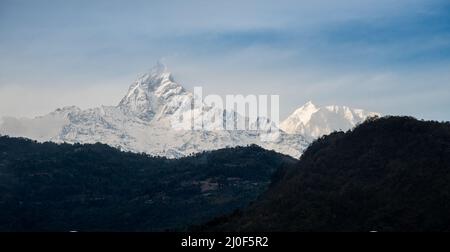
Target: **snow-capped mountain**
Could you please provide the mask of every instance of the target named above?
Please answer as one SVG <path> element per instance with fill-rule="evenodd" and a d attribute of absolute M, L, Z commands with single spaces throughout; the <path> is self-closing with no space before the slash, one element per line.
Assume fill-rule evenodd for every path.
<path fill-rule="evenodd" d="M 223 115 L 222 121 L 231 117 L 237 121 L 246 119 L 232 111 L 219 110 L 213 107 L 204 106 L 201 110 L 191 108 L 193 95 L 176 82 L 165 66 L 159 64 L 151 70 L 138 78 L 130 87 L 127 93 L 117 106 L 105 106 L 84 110 L 73 106 L 60 109 L 46 115 L 31 119 L 3 118 L 3 122 L 0 126 L 0 134 L 5 135 L 25 137 L 41 141 L 46 141 L 76 143 L 91 143 L 100 142 L 129 151 L 146 153 L 173 158 L 180 157 L 194 153 L 228 147 L 256 144 L 264 148 L 274 150 L 298 158 L 309 143 L 300 135 L 287 134 L 281 131 L 274 131 L 275 127 L 267 118 L 258 118 L 257 123 L 271 126 L 263 130 L 230 130 L 216 129 L 214 125 L 202 125 L 209 130 L 200 130 L 178 129 L 174 128 L 174 118 L 181 117 L 189 122 L 191 118 L 200 115 L 209 118 L 215 115 Z"/>
<path fill-rule="evenodd" d="M 378 113 L 365 111 L 361 109 L 355 109 L 344 106 L 334 106 L 318 107 L 310 101 L 295 111 L 286 119 L 280 124 L 280 128 L 284 131 L 290 134 L 300 134 L 310 141 L 321 136 L 328 134 L 336 130 L 346 131 L 356 126 L 357 124 L 362 122 L 369 117 L 381 115 Z"/>
<path fill-rule="evenodd" d="M 175 82 L 171 74 L 167 69 L 165 65 L 158 63 L 150 72 L 145 74 L 140 77 L 131 85 L 127 94 L 120 102 L 118 106 L 125 114 L 137 117 L 145 121 L 150 121 L 155 118 L 157 119 L 174 113 L 176 111 L 181 107 L 190 105 L 192 98 L 192 94 L 184 89 L 182 86 Z"/>
<path fill-rule="evenodd" d="M 336 130 L 348 130 L 368 117 L 377 114 L 347 107 L 329 106 L 320 109 L 310 102 L 297 110 L 278 126 L 266 118 L 259 118 L 251 123 L 254 127 L 246 130 L 224 130 L 223 126 L 230 121 L 235 124 L 244 121 L 248 122 L 249 118 L 240 115 L 234 111 L 228 111 L 202 104 L 200 108 L 193 105 L 194 94 L 188 91 L 175 81 L 172 75 L 163 64 L 159 64 L 147 73 L 140 76 L 129 88 L 127 93 L 117 106 L 105 106 L 83 110 L 74 106 L 65 107 L 45 115 L 31 119 L 6 117 L 0 119 L 0 134 L 34 139 L 38 141 L 46 141 L 76 143 L 105 143 L 124 150 L 174 158 L 204 151 L 236 146 L 244 146 L 253 144 L 298 158 L 311 141 L 320 136 Z M 211 123 L 198 122 L 196 118 L 217 118 L 216 123 Z M 201 129 L 194 129 L 198 123 L 201 125 Z"/>

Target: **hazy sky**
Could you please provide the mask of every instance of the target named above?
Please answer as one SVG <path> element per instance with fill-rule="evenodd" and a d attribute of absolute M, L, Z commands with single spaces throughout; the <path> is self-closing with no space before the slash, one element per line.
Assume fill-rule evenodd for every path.
<path fill-rule="evenodd" d="M 75 105 L 85 108 L 101 105 L 116 105 L 137 75 L 146 71 L 159 59 L 163 59 L 179 83 L 192 90 L 193 86 L 203 86 L 204 93 L 233 94 L 279 94 L 282 118 L 309 100 L 320 105 L 345 105 L 388 114 L 405 114 L 427 119 L 450 120 L 450 0 L 421 0 L 275 1 L 249 0 L 229 1 L 181 1 L 113 1 L 95 1 L 0 0 L 0 115 L 31 116 L 43 114 L 67 105 Z"/>

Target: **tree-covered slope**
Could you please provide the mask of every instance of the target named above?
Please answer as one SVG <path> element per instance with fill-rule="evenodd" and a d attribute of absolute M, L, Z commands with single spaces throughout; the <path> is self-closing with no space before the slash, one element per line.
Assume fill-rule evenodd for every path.
<path fill-rule="evenodd" d="M 298 163 L 278 174 L 278 178 L 261 198 L 249 207 L 230 216 L 217 219 L 203 228 L 208 230 L 249 231 L 369 231 L 373 230 L 384 231 L 450 231 L 450 123 L 420 121 L 407 117 L 386 117 L 367 121 L 352 131 L 335 133 L 319 139 L 308 148 Z"/>
<path fill-rule="evenodd" d="M 192 224 L 204 222 L 215 216 L 229 213 L 235 209 L 246 205 L 253 200 L 266 188 L 274 171 L 285 163 L 294 162 L 291 158 L 254 146 L 220 150 L 175 160 L 122 152 L 102 144 L 86 145 L 77 145 L 46 143 L 38 143 L 29 140 L 5 137 L 0 137 L 0 231 L 144 231 L 181 230 Z"/>

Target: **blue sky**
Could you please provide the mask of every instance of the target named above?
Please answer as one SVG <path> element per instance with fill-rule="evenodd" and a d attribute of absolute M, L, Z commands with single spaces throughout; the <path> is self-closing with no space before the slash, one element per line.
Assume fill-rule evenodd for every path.
<path fill-rule="evenodd" d="M 190 90 L 195 86 L 202 86 L 205 93 L 232 94 L 279 94 L 282 119 L 295 109 L 310 100 L 319 105 L 345 105 L 390 114 L 412 115 L 420 118 L 450 121 L 450 2 L 439 0 L 409 0 L 279 1 L 246 0 L 234 1 L 96 1 L 0 0 L 0 115 L 33 116 L 46 113 L 64 105 L 75 105 L 85 108 L 101 105 L 115 105 L 138 74 L 147 70 L 159 59 L 163 59 L 178 81 Z"/>

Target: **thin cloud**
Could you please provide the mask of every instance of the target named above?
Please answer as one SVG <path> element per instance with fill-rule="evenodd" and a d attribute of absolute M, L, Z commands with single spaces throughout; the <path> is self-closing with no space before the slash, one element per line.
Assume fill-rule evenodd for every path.
<path fill-rule="evenodd" d="M 448 14 L 450 6 L 446 1 L 431 0 L 304 1 L 132 1 L 7 1 L 0 1 L 0 92 L 0 115 L 37 115 L 61 106 L 63 102 L 84 107 L 112 104 L 121 96 L 138 73 L 146 70 L 160 58 L 166 58 L 178 81 L 189 88 L 201 84 L 208 93 L 228 94 L 232 93 L 281 94 L 281 115 L 286 115 L 304 102 L 312 100 L 323 105 L 339 103 L 387 113 L 402 113 L 422 116 L 428 113 L 450 119 L 450 101 L 441 101 L 442 96 L 427 95 L 428 99 L 435 100 L 436 108 L 420 108 L 420 113 L 414 110 L 414 94 L 426 93 L 428 86 L 441 95 L 449 92 L 448 70 L 450 55 L 450 22 Z M 11 98 L 21 94 L 22 90 L 35 93 L 36 99 L 27 94 L 27 102 L 22 104 Z M 391 94 L 404 95 L 402 102 L 411 106 L 397 105 Z M 113 97 L 96 99 L 97 92 Z M 384 102 L 377 105 L 377 99 Z"/>

